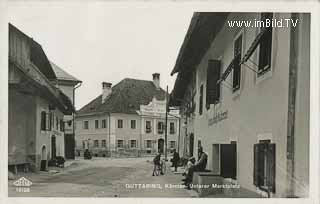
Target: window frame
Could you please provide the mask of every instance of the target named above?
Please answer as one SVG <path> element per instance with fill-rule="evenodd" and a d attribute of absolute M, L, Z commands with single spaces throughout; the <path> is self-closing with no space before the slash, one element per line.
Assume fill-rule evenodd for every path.
<path fill-rule="evenodd" d="M 94 148 L 98 148 L 99 146 L 99 140 L 94 140 L 94 145 L 93 143 L 94 147 Z"/>
<path fill-rule="evenodd" d="M 152 133 L 152 125 L 150 120 L 146 120 L 145 123 L 145 132 L 148 133 Z M 148 125 L 148 124 L 150 124 L 149 128 Z"/>
<path fill-rule="evenodd" d="M 239 58 L 239 60 L 235 60 L 233 66 L 234 66 L 232 72 L 232 92 L 235 93 L 239 92 L 241 88 L 242 67 L 241 63 L 240 65 L 242 54 L 243 56 L 244 38 L 244 34 L 243 30 L 242 30 L 237 33 L 233 40 L 233 57 L 234 59 Z M 240 57 L 239 57 L 239 53 L 236 53 L 236 45 L 237 41 L 241 38 L 240 49 Z M 238 79 L 235 79 L 235 71 L 238 71 Z M 238 80 L 236 88 L 235 85 L 235 81 Z M 237 67 L 236 65 L 237 63 Z"/>
<path fill-rule="evenodd" d="M 117 140 L 117 148 L 124 148 L 124 140 Z M 121 144 L 123 145 L 118 145 Z M 120 144 L 120 142 L 121 142 L 121 143 Z"/>
<path fill-rule="evenodd" d="M 83 129 L 88 130 L 89 128 L 89 121 L 88 120 L 84 120 L 83 123 Z"/>
<path fill-rule="evenodd" d="M 131 129 L 136 129 L 136 120 L 132 120 L 131 119 L 130 124 Z"/>
<path fill-rule="evenodd" d="M 169 125 L 169 133 L 171 134 L 175 134 L 176 130 L 175 132 L 175 123 L 174 122 L 170 122 Z M 174 124 L 173 125 L 173 126 L 170 125 Z"/>
<path fill-rule="evenodd" d="M 130 141 L 130 148 L 137 148 L 137 140 L 133 139 L 131 140 Z M 134 146 L 131 145 L 134 144 Z M 132 143 L 133 142 L 135 143 Z"/>
<path fill-rule="evenodd" d="M 266 32 L 269 32 L 264 34 L 259 45 L 258 60 L 258 70 L 257 77 L 259 78 L 263 76 L 267 73 L 272 70 L 271 61 L 272 63 L 273 38 L 274 40 L 273 32 L 274 30 L 272 26 L 270 26 Z M 273 19 L 274 15 L 274 13 L 264 12 L 265 13 L 260 13 L 260 19 L 261 21 L 266 19 L 270 17 L 269 16 L 265 17 L 262 16 L 265 15 L 270 15 L 271 19 Z M 267 56 L 260 54 L 265 51 L 265 55 L 267 52 Z M 266 43 L 265 39 L 266 37 L 268 41 Z M 266 61 L 266 64 L 264 64 L 264 61 Z M 265 35 L 268 34 L 267 38 Z M 261 27 L 260 30 L 261 32 Z"/>
<path fill-rule="evenodd" d="M 104 139 L 105 140 L 101 140 L 101 147 L 104 147 L 105 149 L 106 145 L 106 140 Z"/>
<path fill-rule="evenodd" d="M 152 147 L 152 140 L 146 140 L 146 149 L 151 149 Z M 147 146 L 149 146 L 148 143 L 149 141 L 150 147 Z"/>
<path fill-rule="evenodd" d="M 103 129 L 107 128 L 107 123 L 106 119 L 102 119 L 101 122 L 101 128 Z"/>
<path fill-rule="evenodd" d="M 119 129 L 123 129 L 123 119 L 118 119 L 117 122 L 117 128 Z M 120 122 L 121 122 L 121 123 L 120 124 Z"/>

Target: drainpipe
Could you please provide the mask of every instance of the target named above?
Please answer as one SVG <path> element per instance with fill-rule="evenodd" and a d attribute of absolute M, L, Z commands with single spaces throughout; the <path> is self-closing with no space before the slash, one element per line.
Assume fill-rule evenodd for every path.
<path fill-rule="evenodd" d="M 73 117 L 72 116 L 73 120 L 72 118 L 73 129 L 72 127 L 73 131 L 72 131 L 73 133 L 73 152 L 72 159 L 75 159 L 75 151 L 74 153 L 75 149 L 75 113 L 73 113 L 72 115 Z M 82 83 L 81 81 L 78 85 L 73 88 L 73 99 L 72 104 L 73 102 L 73 107 L 75 107 L 75 90 L 81 86 L 82 84 Z"/>
<path fill-rule="evenodd" d="M 108 148 L 110 153 L 110 158 L 112 156 L 111 153 L 112 152 L 111 149 L 111 115 L 109 111 L 108 116 L 109 116 L 108 123 L 108 140 L 109 140 L 108 144 Z"/>

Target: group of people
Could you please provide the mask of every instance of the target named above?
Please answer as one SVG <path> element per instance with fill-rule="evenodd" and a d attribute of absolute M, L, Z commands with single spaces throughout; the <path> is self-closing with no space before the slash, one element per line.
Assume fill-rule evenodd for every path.
<path fill-rule="evenodd" d="M 183 183 L 186 187 L 186 189 L 191 190 L 190 185 L 192 182 L 194 172 L 201 171 L 205 171 L 207 163 L 207 154 L 204 152 L 202 147 L 199 147 L 198 152 L 198 161 L 196 161 L 195 157 L 190 157 L 188 160 L 187 164 L 183 173 L 183 176 L 186 177 L 182 179 Z"/>
<path fill-rule="evenodd" d="M 186 189 L 191 189 L 190 185 L 192 182 L 194 172 L 201 171 L 205 171 L 207 164 L 207 159 L 208 157 L 206 153 L 204 152 L 202 147 L 200 146 L 198 149 L 198 158 L 197 162 L 194 156 L 193 158 L 193 156 L 189 158 L 184 170 L 183 174 L 184 178 L 182 179 L 183 183 L 186 187 Z M 172 163 L 172 167 L 174 167 L 174 171 L 176 172 L 180 161 L 180 157 L 178 151 L 177 153 L 175 149 L 173 151 L 173 156 L 171 160 Z M 163 171 L 161 163 L 161 155 L 159 152 L 154 158 L 153 163 L 154 161 L 154 169 L 155 169 L 160 167 L 160 174 L 163 175 Z M 153 171 L 153 175 L 154 177 L 154 173 Z"/>

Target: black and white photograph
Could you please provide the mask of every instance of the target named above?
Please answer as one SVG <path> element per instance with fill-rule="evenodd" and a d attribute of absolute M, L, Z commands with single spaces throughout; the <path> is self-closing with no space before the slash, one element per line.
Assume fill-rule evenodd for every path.
<path fill-rule="evenodd" d="M 45 2 L 33 1 L 29 3 L 17 1 L 8 3 L 7 23 L 8 63 L 7 79 L 8 101 L 7 185 L 8 197 L 117 198 L 211 198 L 249 198 L 263 199 L 282 198 L 297 200 L 310 198 L 312 191 L 310 170 L 312 162 L 310 154 L 312 145 L 310 116 L 312 111 L 311 88 L 313 54 L 312 27 L 313 13 L 307 10 L 281 11 L 277 9 L 242 10 L 226 9 L 216 10 L 194 8 L 180 4 L 170 5 L 151 3 L 140 4 L 100 2 Z"/>

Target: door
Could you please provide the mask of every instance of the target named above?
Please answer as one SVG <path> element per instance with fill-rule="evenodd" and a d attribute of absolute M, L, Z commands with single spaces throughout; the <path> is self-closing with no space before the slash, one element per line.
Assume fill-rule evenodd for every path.
<path fill-rule="evenodd" d="M 220 147 L 221 163 L 220 161 L 221 170 L 220 168 L 221 175 L 222 177 L 227 178 L 231 178 L 236 179 L 237 165 L 237 153 L 236 144 L 221 144 Z"/>
<path fill-rule="evenodd" d="M 192 132 L 190 135 L 190 139 L 189 148 L 190 156 L 191 158 L 194 154 L 193 155 L 194 149 L 194 135 Z"/>
<path fill-rule="evenodd" d="M 163 139 L 159 139 L 158 142 L 158 152 L 162 154 L 164 153 L 164 140 Z"/>
<path fill-rule="evenodd" d="M 74 134 L 65 134 L 65 157 L 68 159 L 75 159 L 75 143 Z"/>
<path fill-rule="evenodd" d="M 57 137 L 53 136 L 51 138 L 51 159 L 57 158 L 56 157 L 56 138 Z"/>

